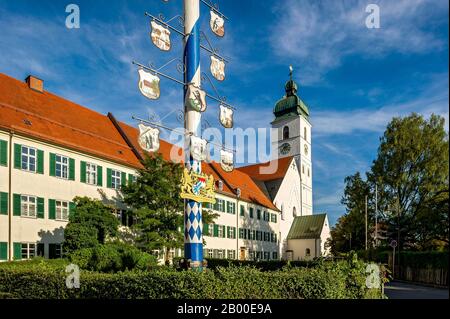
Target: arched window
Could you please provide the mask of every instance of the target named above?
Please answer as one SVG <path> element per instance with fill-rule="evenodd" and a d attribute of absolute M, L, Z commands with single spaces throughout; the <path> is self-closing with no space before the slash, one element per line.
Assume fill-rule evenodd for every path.
<path fill-rule="evenodd" d="M 289 139 L 289 127 L 287 126 L 286 125 L 283 129 L 283 140 L 288 139 Z"/>
<path fill-rule="evenodd" d="M 304 127 L 304 139 L 307 140 L 307 129 L 308 128 Z"/>
<path fill-rule="evenodd" d="M 310 256 L 310 249 L 308 248 L 306 248 L 305 252 L 305 256 L 308 257 Z"/>
<path fill-rule="evenodd" d="M 297 216 L 296 207 L 293 207 L 293 217 L 296 217 Z"/>

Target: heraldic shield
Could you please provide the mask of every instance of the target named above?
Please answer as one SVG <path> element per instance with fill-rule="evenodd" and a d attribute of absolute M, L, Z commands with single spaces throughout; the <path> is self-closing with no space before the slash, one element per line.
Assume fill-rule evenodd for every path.
<path fill-rule="evenodd" d="M 213 33 L 214 33 L 218 36 L 223 37 L 225 33 L 224 23 L 224 19 L 218 15 L 212 10 L 210 12 L 211 16 L 210 23 L 210 27 Z"/>
<path fill-rule="evenodd" d="M 147 72 L 142 69 L 140 69 L 139 71 L 138 69 L 139 77 L 139 81 L 138 85 L 139 89 L 142 94 L 143 95 L 148 98 L 154 100 L 158 99 L 160 96 L 160 86 L 159 88 L 160 79 L 159 77 Z"/>
<path fill-rule="evenodd" d="M 226 172 L 231 172 L 234 170 L 234 166 L 233 153 L 225 150 L 221 150 L 220 152 L 221 164 L 221 168 Z"/>
<path fill-rule="evenodd" d="M 223 81 L 225 78 L 225 63 L 224 61 L 219 59 L 214 56 L 211 56 L 211 62 L 210 69 L 213 76 L 219 81 Z"/>
<path fill-rule="evenodd" d="M 189 108 L 199 112 L 203 112 L 206 111 L 207 106 L 206 101 L 206 92 L 204 91 L 192 84 L 189 84 L 188 89 L 186 93 L 186 105 L 189 110 Z"/>
<path fill-rule="evenodd" d="M 198 137 L 194 136 L 191 136 L 190 143 L 190 153 L 193 159 L 199 161 L 204 161 L 206 160 L 208 156 L 207 141 Z"/>
<path fill-rule="evenodd" d="M 154 21 L 151 21 L 151 37 L 152 41 L 156 47 L 163 51 L 169 51 L 171 47 L 170 34 L 170 30 Z"/>
<path fill-rule="evenodd" d="M 138 142 L 141 148 L 149 152 L 155 152 L 159 150 L 160 144 L 159 137 L 160 131 L 156 128 L 149 127 L 142 124 L 139 124 L 139 129 L 140 133 L 139 135 Z"/>
<path fill-rule="evenodd" d="M 233 126 L 233 111 L 232 109 L 221 104 L 220 107 L 220 122 L 224 128 L 232 128 Z"/>

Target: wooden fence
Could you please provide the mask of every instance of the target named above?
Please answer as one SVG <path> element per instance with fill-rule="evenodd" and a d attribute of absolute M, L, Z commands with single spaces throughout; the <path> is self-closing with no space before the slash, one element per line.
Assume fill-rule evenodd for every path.
<path fill-rule="evenodd" d="M 396 266 L 394 278 L 395 279 L 403 280 L 408 281 L 433 285 L 441 287 L 449 287 L 448 269 L 424 268 L 413 268 L 406 266 Z"/>

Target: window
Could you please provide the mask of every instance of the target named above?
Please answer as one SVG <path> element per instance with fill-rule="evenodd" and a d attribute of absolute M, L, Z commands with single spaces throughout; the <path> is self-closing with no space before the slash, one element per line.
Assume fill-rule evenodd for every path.
<path fill-rule="evenodd" d="M 36 244 L 34 243 L 22 243 L 21 248 L 21 258 L 24 259 L 30 259 L 34 257 L 35 257 L 36 249 Z"/>
<path fill-rule="evenodd" d="M 257 219 L 261 219 L 261 210 L 259 209 L 257 209 Z"/>
<path fill-rule="evenodd" d="M 225 236 L 224 227 L 226 226 L 218 225 L 218 237 L 220 238 L 224 238 Z"/>
<path fill-rule="evenodd" d="M 254 208 L 250 207 L 249 210 L 249 214 L 250 218 L 253 218 L 254 216 Z"/>
<path fill-rule="evenodd" d="M 24 195 L 21 195 L 21 216 L 26 217 L 36 217 L 37 209 L 36 197 Z"/>
<path fill-rule="evenodd" d="M 119 219 L 121 223 L 121 225 L 125 226 L 130 227 L 132 226 L 134 222 L 133 217 L 131 213 L 124 210 L 120 210 L 118 216 L 119 214 Z"/>
<path fill-rule="evenodd" d="M 254 260 L 255 259 L 255 255 L 254 251 L 250 250 L 249 251 L 249 258 L 250 260 Z"/>
<path fill-rule="evenodd" d="M 66 179 L 68 179 L 69 161 L 68 157 L 63 156 L 59 155 L 56 155 L 55 158 L 55 176 L 58 177 Z"/>
<path fill-rule="evenodd" d="M 308 257 L 310 256 L 310 249 L 308 248 L 306 248 L 305 252 L 305 256 Z"/>
<path fill-rule="evenodd" d="M 90 163 L 86 163 L 86 183 L 93 185 L 96 185 L 97 183 L 97 165 Z"/>
<path fill-rule="evenodd" d="M 270 258 L 270 254 L 271 253 L 267 252 L 262 253 L 264 254 L 264 260 L 269 260 Z"/>
<path fill-rule="evenodd" d="M 214 204 L 214 208 L 216 211 L 225 212 L 225 201 L 221 199 L 217 199 L 216 202 L 216 204 Z"/>
<path fill-rule="evenodd" d="M 208 224 L 208 235 L 211 236 L 214 234 L 214 224 Z"/>
<path fill-rule="evenodd" d="M 283 140 L 288 139 L 289 139 L 289 127 L 287 126 L 286 125 L 283 129 Z"/>
<path fill-rule="evenodd" d="M 60 244 L 49 244 L 49 259 L 54 259 L 61 258 L 62 256 L 62 245 Z"/>
<path fill-rule="evenodd" d="M 234 250 L 229 250 L 227 251 L 228 255 L 228 259 L 235 259 L 236 257 L 236 251 Z"/>
<path fill-rule="evenodd" d="M 28 147 L 26 146 L 22 146 L 21 149 L 21 169 L 24 170 L 32 172 L 36 172 L 37 154 L 37 152 L 35 148 Z"/>
<path fill-rule="evenodd" d="M 56 220 L 58 220 L 67 221 L 69 218 L 69 203 L 65 201 L 60 201 L 56 200 L 55 202 L 56 212 Z"/>
<path fill-rule="evenodd" d="M 310 177 L 310 170 L 308 167 L 307 172 L 307 176 Z"/>
<path fill-rule="evenodd" d="M 256 232 L 257 231 L 253 230 L 251 232 L 251 240 L 256 240 Z"/>
<path fill-rule="evenodd" d="M 304 127 L 304 139 L 307 140 L 307 129 L 308 128 Z"/>
<path fill-rule="evenodd" d="M 305 168 L 303 164 L 302 167 L 302 174 L 305 174 Z"/>
<path fill-rule="evenodd" d="M 213 249 L 208 249 L 208 254 L 207 252 L 208 258 L 213 258 L 214 257 L 214 253 Z"/>
<path fill-rule="evenodd" d="M 224 259 L 225 255 L 225 250 L 221 249 L 217 250 L 217 258 L 222 259 Z"/>
<path fill-rule="evenodd" d="M 243 228 L 239 228 L 239 237 L 240 239 L 244 238 L 244 229 Z"/>
<path fill-rule="evenodd" d="M 276 223 L 277 221 L 277 215 L 275 214 L 271 214 L 271 222 L 272 222 Z"/>
<path fill-rule="evenodd" d="M 245 209 L 243 205 L 240 205 L 240 215 L 241 217 L 245 216 Z"/>
<path fill-rule="evenodd" d="M 121 172 L 116 170 L 111 170 L 111 188 L 118 189 L 121 187 Z"/>
<path fill-rule="evenodd" d="M 228 202 L 227 200 L 226 204 L 227 202 L 227 212 L 233 214 L 235 214 L 236 206 L 236 204 L 232 202 Z"/>
<path fill-rule="evenodd" d="M 297 216 L 296 207 L 293 207 L 293 217 L 295 218 Z"/>
<path fill-rule="evenodd" d="M 276 260 L 277 258 L 278 260 L 278 256 L 277 252 L 273 252 L 272 255 L 272 259 Z"/>
<path fill-rule="evenodd" d="M 270 233 L 270 240 L 271 242 L 275 242 L 274 238 L 275 234 L 274 233 Z"/>

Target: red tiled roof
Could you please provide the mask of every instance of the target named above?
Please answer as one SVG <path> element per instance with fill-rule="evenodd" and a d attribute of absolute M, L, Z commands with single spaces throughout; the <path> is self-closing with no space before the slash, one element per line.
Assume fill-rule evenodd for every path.
<path fill-rule="evenodd" d="M 26 83 L 0 73 L 0 128 L 38 139 L 50 143 L 116 162 L 136 168 L 142 167 L 138 156 L 144 156 L 145 151 L 140 148 L 137 142 L 139 133 L 138 129 L 119 121 L 115 120 L 111 114 L 106 116 L 45 91 L 41 93 L 30 89 Z M 208 163 L 202 162 L 202 172 L 213 175 L 215 180 L 220 180 L 224 182 L 222 192 L 235 197 L 237 187 L 241 189 L 241 199 L 261 205 L 274 210 L 278 210 L 269 199 L 254 182 L 250 176 L 243 172 L 244 168 L 236 169 L 230 173 L 223 171 L 218 163 Z M 182 149 L 161 139 L 159 151 L 165 160 L 183 161 Z M 32 125 L 27 125 L 27 121 Z M 113 123 L 116 122 L 118 127 Z"/>
<path fill-rule="evenodd" d="M 0 73 L 0 128 L 12 131 L 44 141 L 94 155 L 134 167 L 141 167 L 141 164 L 108 117 L 45 91 L 41 93 L 33 90 L 25 83 Z M 29 126 L 26 122 L 31 123 Z"/>
<path fill-rule="evenodd" d="M 282 178 L 285 176 L 288 169 L 292 161 L 293 156 L 289 156 L 268 162 L 241 167 L 238 168 L 238 170 L 250 176 L 256 180 L 261 181 L 268 181 Z M 275 167 L 275 172 L 270 174 L 265 173 L 264 170 L 268 171 L 270 168 L 268 167 Z"/>

